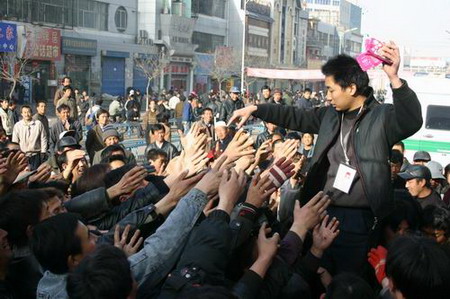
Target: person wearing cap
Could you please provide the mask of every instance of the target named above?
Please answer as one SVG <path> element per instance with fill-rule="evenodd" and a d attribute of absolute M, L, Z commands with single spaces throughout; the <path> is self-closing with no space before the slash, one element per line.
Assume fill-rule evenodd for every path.
<path fill-rule="evenodd" d="M 285 102 L 282 97 L 283 97 L 283 93 L 281 89 L 279 88 L 275 88 L 273 91 L 273 96 L 269 101 L 269 103 L 275 104 L 279 104 L 284 105 L 285 103 Z"/>
<path fill-rule="evenodd" d="M 73 130 L 75 134 L 74 135 L 75 139 L 79 142 L 81 141 L 83 136 L 82 133 L 82 128 L 81 124 L 77 119 L 73 119 L 69 117 L 70 113 L 70 107 L 64 104 L 62 104 L 57 108 L 58 112 L 58 119 L 51 124 L 49 138 L 49 151 L 52 155 L 56 149 L 56 144 L 59 139 L 60 134 L 65 131 Z"/>
<path fill-rule="evenodd" d="M 110 124 L 108 124 L 103 128 L 102 132 L 102 136 L 104 147 L 100 150 L 96 152 L 95 152 L 91 165 L 95 165 L 101 163 L 102 159 L 102 153 L 108 146 L 115 145 L 119 145 L 123 148 L 125 155 L 125 157 L 127 164 L 134 164 L 136 163 L 136 159 L 133 153 L 128 150 L 124 148 L 122 144 L 120 144 L 120 135 L 116 129 Z"/>
<path fill-rule="evenodd" d="M 308 109 L 313 108 L 313 105 L 311 101 L 311 97 L 312 93 L 311 89 L 307 88 L 305 88 L 305 89 L 302 96 L 295 103 L 298 108 L 303 109 Z"/>
<path fill-rule="evenodd" d="M 429 153 L 425 151 L 418 151 L 414 154 L 413 159 L 413 164 L 416 165 L 425 165 L 427 162 L 431 161 L 431 157 Z"/>
<path fill-rule="evenodd" d="M 40 121 L 32 119 L 32 111 L 31 107 L 27 105 L 22 105 L 21 110 L 22 120 L 18 122 L 14 125 L 13 132 L 12 141 L 19 143 L 21 151 L 27 155 L 31 170 L 37 169 L 44 160 L 47 152 L 47 134 L 43 125 Z"/>
<path fill-rule="evenodd" d="M 444 207 L 445 205 L 443 201 L 439 195 L 432 189 L 430 180 L 432 178 L 430 170 L 426 166 L 420 165 L 411 165 L 406 171 L 398 174 L 402 178 L 406 181 L 406 187 L 411 195 L 418 201 L 422 208 L 432 205 L 440 207 Z"/>
<path fill-rule="evenodd" d="M 215 132 L 217 140 L 216 145 L 215 152 L 216 156 L 217 156 L 224 152 L 228 145 L 231 141 L 233 137 L 227 125 L 224 121 L 219 121 L 215 123 Z"/>
<path fill-rule="evenodd" d="M 379 241 L 378 227 L 381 222 L 393 209 L 393 190 L 388 159 L 394 144 L 411 136 L 421 128 L 423 121 L 420 103 L 414 91 L 409 88 L 407 82 L 399 78 L 400 54 L 399 47 L 390 41 L 380 48 L 380 54 L 390 58 L 393 64 L 381 66 L 390 81 L 394 100 L 392 104 L 379 104 L 375 98 L 373 90 L 370 86 L 368 73 L 362 70 L 356 59 L 344 54 L 338 55 L 327 61 L 322 67 L 327 89 L 327 100 L 331 105 L 315 109 L 300 109 L 296 106 L 265 104 L 248 106 L 235 112 L 229 123 L 237 121 L 240 128 L 252 116 L 291 130 L 318 134 L 314 152 L 300 197 L 301 204 L 307 204 L 320 190 L 329 195 L 332 201 L 327 210 L 330 217 L 336 217 L 340 223 L 340 233 L 322 257 L 322 265 L 333 275 L 345 272 L 353 272 L 360 273 L 367 262 L 367 249 Z"/>
<path fill-rule="evenodd" d="M 434 161 L 430 161 L 425 164 L 425 166 L 430 170 L 431 174 L 431 178 L 430 183 L 433 190 L 435 191 L 439 194 L 444 194 L 443 189 L 445 185 L 445 180 L 446 180 L 443 174 L 443 166 L 438 162 Z"/>
<path fill-rule="evenodd" d="M 147 146 L 145 150 L 145 156 L 147 156 L 147 153 L 152 149 L 160 149 L 167 153 L 167 160 L 168 162 L 175 157 L 179 155 L 179 151 L 178 150 L 173 144 L 169 142 L 164 139 L 165 135 L 165 127 L 161 124 L 156 124 L 151 127 L 151 134 L 153 135 L 155 142 L 152 143 Z"/>
<path fill-rule="evenodd" d="M 110 116 L 108 111 L 103 109 L 99 109 L 96 114 L 96 120 L 97 124 L 89 130 L 87 134 L 85 147 L 91 161 L 92 161 L 96 152 L 104 148 L 103 130 L 105 126 L 109 123 L 109 116 Z"/>
<path fill-rule="evenodd" d="M 50 155 L 46 163 L 50 165 L 52 168 L 53 173 L 58 174 L 60 173 L 59 167 L 57 161 L 57 156 L 62 154 L 65 151 L 75 149 L 81 149 L 81 146 L 73 136 L 73 131 L 69 131 L 67 132 L 63 132 L 56 144 L 56 150 L 54 154 Z"/>
<path fill-rule="evenodd" d="M 243 106 L 245 106 L 242 100 L 239 99 L 240 91 L 237 87 L 232 87 L 230 91 L 230 99 L 225 100 L 221 106 L 218 120 L 226 122 L 228 122 L 232 115 L 234 111 L 245 107 Z"/>

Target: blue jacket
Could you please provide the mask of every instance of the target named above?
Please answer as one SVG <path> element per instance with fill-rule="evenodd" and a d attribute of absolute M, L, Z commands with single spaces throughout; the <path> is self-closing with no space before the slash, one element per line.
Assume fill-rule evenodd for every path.
<path fill-rule="evenodd" d="M 185 101 L 183 108 L 183 112 L 182 121 L 191 122 L 195 120 L 192 107 L 190 102 L 189 101 Z"/>

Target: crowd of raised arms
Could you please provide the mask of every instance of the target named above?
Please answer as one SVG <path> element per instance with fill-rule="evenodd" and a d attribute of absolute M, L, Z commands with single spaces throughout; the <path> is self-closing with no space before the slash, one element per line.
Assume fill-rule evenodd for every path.
<path fill-rule="evenodd" d="M 63 298 L 84 299 L 167 298 L 331 298 L 336 299 L 369 298 L 416 299 L 450 297 L 450 164 L 443 167 L 426 152 L 417 151 L 412 161 L 406 160 L 404 140 L 419 130 L 423 123 L 419 99 L 406 81 L 397 77 L 401 57 L 395 43 L 387 43 L 380 51 L 390 62 L 382 67 L 391 84 L 394 104 L 382 104 L 375 99 L 368 76 L 353 58 L 342 54 L 332 58 L 322 67 L 327 91 L 323 95 L 307 89 L 294 93 L 264 86 L 258 96 L 244 95 L 234 86 L 228 93 L 212 91 L 200 97 L 193 91 L 186 97 L 181 89 L 143 95 L 137 90 L 128 89 L 126 99 L 116 98 L 107 107 L 101 98 L 93 99 L 84 91 L 73 90 L 70 77 L 64 78 L 62 88 L 55 93 L 54 103 L 56 118 L 48 122 L 46 100 L 19 107 L 7 98 L 0 98 L 0 298 Z M 124 135 L 119 128 L 122 122 L 147 142 L 145 153 L 137 156 L 122 144 Z M 260 124 L 265 129 L 257 135 L 250 131 Z"/>

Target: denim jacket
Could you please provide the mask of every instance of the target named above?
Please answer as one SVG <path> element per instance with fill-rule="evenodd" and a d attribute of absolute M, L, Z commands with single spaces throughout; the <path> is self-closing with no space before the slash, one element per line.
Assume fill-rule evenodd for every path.
<path fill-rule="evenodd" d="M 187 195 L 182 198 L 166 220 L 156 232 L 145 240 L 143 249 L 128 258 L 133 276 L 139 286 L 151 273 L 162 271 L 166 264 L 167 260 L 171 259 L 173 255 L 179 253 L 179 248 L 185 245 L 191 231 L 202 212 L 207 202 L 207 195 L 198 189 L 192 189 Z M 67 275 L 57 275 L 50 272 L 46 271 L 38 286 L 37 295 L 38 299 L 68 298 L 66 291 L 66 283 Z"/>

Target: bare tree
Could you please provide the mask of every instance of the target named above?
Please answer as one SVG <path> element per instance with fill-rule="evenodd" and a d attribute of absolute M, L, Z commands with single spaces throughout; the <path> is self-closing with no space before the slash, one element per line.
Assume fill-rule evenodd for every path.
<path fill-rule="evenodd" d="M 159 54 L 145 54 L 135 58 L 134 63 L 137 69 L 147 78 L 146 95 L 146 110 L 148 110 L 149 92 L 150 87 L 152 80 L 158 78 L 164 74 L 164 69 L 170 64 L 170 60 L 163 51 Z"/>
<path fill-rule="evenodd" d="M 247 67 L 264 68 L 269 67 L 268 60 L 268 58 L 259 56 L 252 56 L 247 54 L 249 53 L 246 53 L 245 60 L 245 66 Z M 256 82 L 257 82 L 258 78 L 256 77 L 249 77 L 245 72 L 244 77 L 244 83 L 247 93 L 249 92 L 250 86 Z"/>
<path fill-rule="evenodd" d="M 36 72 L 36 68 L 32 67 L 30 62 L 31 60 L 31 56 L 24 53 L 23 57 L 19 57 L 19 53 L 15 52 L 4 52 L 0 57 L 0 67 L 1 65 L 0 77 L 1 79 L 11 83 L 11 88 L 9 92 L 9 98 L 11 98 L 17 85 L 19 84 L 23 84 L 24 77 L 29 76 Z"/>
<path fill-rule="evenodd" d="M 217 47 L 214 54 L 214 62 L 212 66 L 210 71 L 211 77 L 217 81 L 219 85 L 219 91 L 222 91 L 221 87 L 223 82 L 226 82 L 231 79 L 233 75 L 237 75 L 239 66 L 236 64 L 236 60 L 237 54 L 232 48 L 228 47 Z"/>

